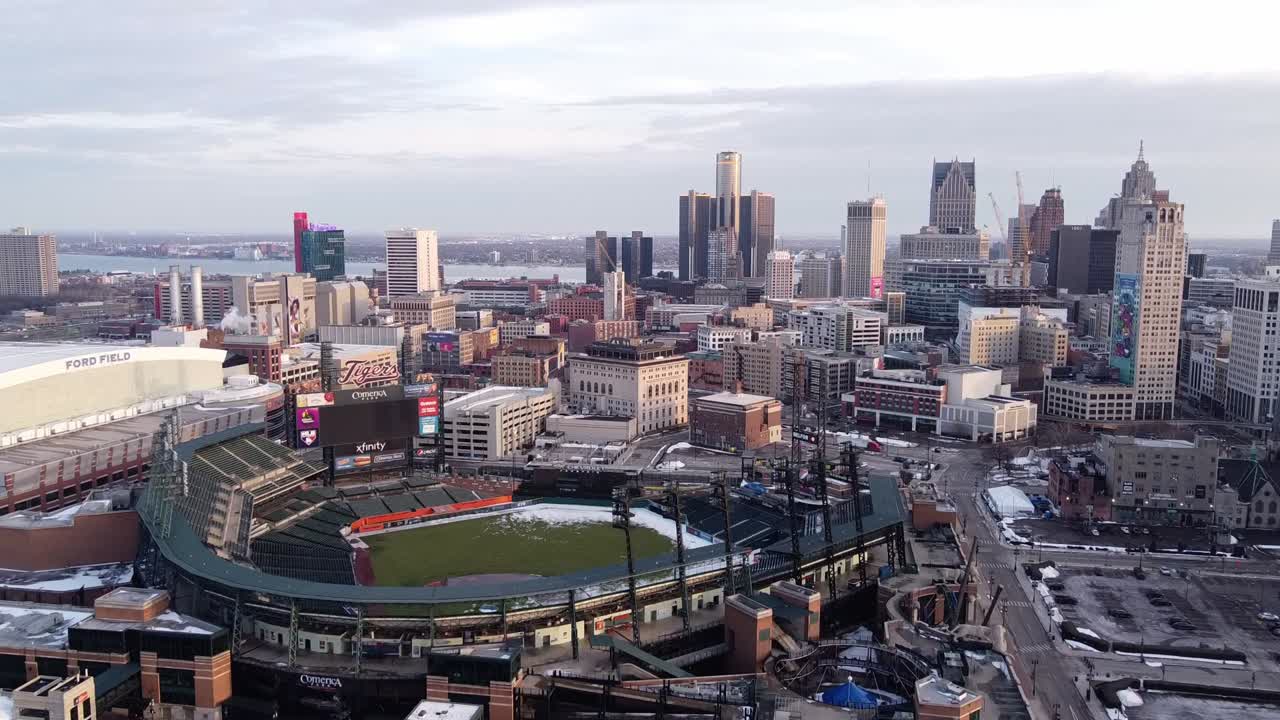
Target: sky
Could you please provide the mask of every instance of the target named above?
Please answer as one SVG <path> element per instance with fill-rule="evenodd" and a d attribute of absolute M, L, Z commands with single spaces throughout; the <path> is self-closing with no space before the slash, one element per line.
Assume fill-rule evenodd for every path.
<path fill-rule="evenodd" d="M 1274 50 L 1280 7 L 1277 3 L 1091 0 L 1055 4 L 1022 2 L 592 1 L 581 6 L 536 0 L 224 0 L 127 0 L 117 3 L 46 0 L 7 0 L 0 29 L 0 169 L 0 226 L 66 229 L 290 232 L 293 210 L 360 232 L 407 225 L 460 232 L 676 232 L 677 196 L 691 188 L 714 193 L 714 157 L 722 149 L 743 153 L 743 187 L 775 193 L 779 235 L 838 234 L 846 202 L 878 192 L 888 200 L 890 233 L 912 232 L 926 221 L 931 160 L 976 158 L 980 223 L 996 226 L 988 192 L 1007 216 L 1017 213 L 1015 171 L 1021 171 L 1028 203 L 1050 186 L 1062 187 L 1068 223 L 1088 223 L 1119 186 L 1141 139 L 1160 186 L 1186 205 L 1187 231 L 1195 238 L 1263 238 L 1280 212 L 1275 169 L 1280 157 L 1280 54 Z"/>

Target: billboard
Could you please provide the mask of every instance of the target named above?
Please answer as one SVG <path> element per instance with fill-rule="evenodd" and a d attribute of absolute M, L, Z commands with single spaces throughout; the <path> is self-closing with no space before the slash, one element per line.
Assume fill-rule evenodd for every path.
<path fill-rule="evenodd" d="M 381 358 L 377 359 L 348 359 L 342 362 L 339 370 L 338 385 L 345 387 L 366 387 L 376 384 L 399 381 L 400 377 L 400 370 L 394 358 Z"/>
<path fill-rule="evenodd" d="M 399 442 L 420 432 L 419 398 L 406 398 L 402 386 L 389 386 L 376 388 L 300 394 L 296 397 L 295 425 L 298 448 L 345 446 L 393 439 Z M 367 454 L 351 451 L 350 456 Z"/>
<path fill-rule="evenodd" d="M 871 298 L 880 299 L 883 297 L 883 291 L 884 285 L 882 276 L 872 276 L 870 279 L 870 291 L 869 295 Z"/>
<path fill-rule="evenodd" d="M 389 438 L 342 445 L 334 448 L 334 466 L 337 473 L 355 472 L 389 466 L 405 464 L 407 441 L 403 438 Z"/>
<path fill-rule="evenodd" d="M 1137 275 L 1130 273 L 1116 273 L 1113 291 L 1109 366 L 1119 371 L 1119 379 L 1124 383 L 1133 384 L 1137 347 L 1137 336 L 1140 318 L 1140 283 Z"/>

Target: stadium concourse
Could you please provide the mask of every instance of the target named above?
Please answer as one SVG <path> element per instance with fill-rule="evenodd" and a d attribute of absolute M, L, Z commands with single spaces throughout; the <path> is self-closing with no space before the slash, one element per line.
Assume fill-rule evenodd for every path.
<path fill-rule="evenodd" d="M 829 562 L 839 574 L 855 569 L 859 553 L 878 545 L 901 546 L 904 511 L 895 480 L 874 477 L 863 492 L 862 537 L 850 502 L 833 505 L 832 553 L 824 545 L 820 510 L 801 508 L 799 543 L 792 544 L 783 499 L 757 489 L 731 492 L 732 575 L 726 576 L 725 515 L 709 486 L 688 488 L 682 503 L 684 566 L 677 561 L 675 512 L 663 495 L 643 497 L 633 488 L 634 573 L 628 570 L 625 552 L 596 547 L 567 563 L 555 544 L 585 531 L 621 547 L 610 501 L 574 499 L 529 494 L 517 483 L 514 497 L 485 498 L 479 493 L 419 476 L 326 488 L 323 467 L 265 439 L 254 426 L 231 429 L 179 443 L 167 424 L 154 443 L 174 452 L 152 463 L 151 480 L 137 505 L 144 533 L 135 580 L 171 591 L 179 610 L 231 629 L 235 694 L 294 711 L 317 702 L 338 702 L 348 711 L 411 707 L 428 687 L 428 696 L 482 699 L 494 707 L 509 706 L 518 692 L 524 654 L 577 653 L 579 644 L 615 632 L 629 636 L 633 622 L 679 628 L 680 609 L 719 611 L 726 599 L 726 588 L 762 588 L 800 572 L 807 585 L 819 586 Z M 468 524 L 527 522 L 514 537 L 524 545 L 546 543 L 545 575 L 506 573 L 500 550 L 435 553 L 452 557 L 440 574 L 394 578 L 400 585 L 387 584 L 359 564 L 355 545 L 469 531 Z M 412 552 L 424 556 L 435 551 L 430 540 L 414 540 Z M 408 527 L 378 535 L 394 522 Z M 618 651 L 653 657 L 621 645 Z M 674 669 L 654 659 L 655 670 Z"/>

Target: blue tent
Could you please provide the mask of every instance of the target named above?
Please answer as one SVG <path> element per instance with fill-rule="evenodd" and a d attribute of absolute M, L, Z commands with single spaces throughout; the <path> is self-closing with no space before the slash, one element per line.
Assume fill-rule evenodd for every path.
<path fill-rule="evenodd" d="M 844 684 L 833 687 L 821 693 L 821 701 L 826 704 L 853 709 L 870 709 L 878 707 L 876 700 L 864 690 L 849 680 Z"/>

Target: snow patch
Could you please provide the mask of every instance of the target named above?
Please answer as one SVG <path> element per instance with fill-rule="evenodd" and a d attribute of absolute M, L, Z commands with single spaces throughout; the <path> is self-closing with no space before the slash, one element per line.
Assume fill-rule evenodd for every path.
<path fill-rule="evenodd" d="M 1090 629 L 1081 627 L 1077 627 L 1078 632 L 1083 635 L 1084 635 L 1100 640 L 1102 639 L 1098 634 Z"/>
<path fill-rule="evenodd" d="M 1131 689 L 1126 688 L 1117 692 L 1117 697 L 1121 703 L 1125 708 L 1142 706 L 1144 703 L 1140 695 Z"/>
<path fill-rule="evenodd" d="M 1059 578 L 1061 573 L 1051 566 L 1044 566 L 1040 571 L 1041 578 L 1045 580 L 1050 580 Z"/>
<path fill-rule="evenodd" d="M 1067 647 L 1077 650 L 1093 652 L 1099 652 L 1098 650 L 1083 643 L 1072 640 L 1066 640 Z"/>
<path fill-rule="evenodd" d="M 12 720 L 14 716 L 14 705 L 11 697 L 5 696 L 0 696 L 0 720 Z"/>
<path fill-rule="evenodd" d="M 1115 654 L 1125 656 L 1134 657 L 1155 658 L 1163 660 L 1174 660 L 1199 662 L 1222 665 L 1243 666 L 1245 663 L 1241 661 L 1173 655 L 1156 654 L 1148 653 L 1138 653 L 1119 651 L 1115 651 Z"/>
<path fill-rule="evenodd" d="M 507 517 L 515 521 L 538 521 L 553 525 L 565 525 L 587 523 L 612 523 L 612 509 L 607 507 L 573 505 L 549 503 L 538 503 L 508 514 Z M 676 534 L 676 523 L 644 507 L 633 510 L 632 522 L 636 525 L 654 530 L 674 541 Z M 703 547 L 712 543 L 686 530 L 684 537 L 687 548 Z"/>

